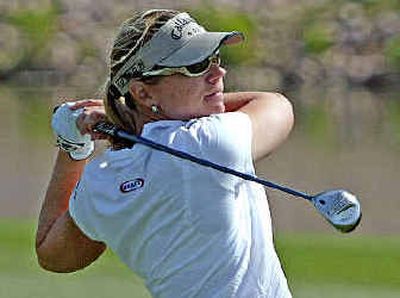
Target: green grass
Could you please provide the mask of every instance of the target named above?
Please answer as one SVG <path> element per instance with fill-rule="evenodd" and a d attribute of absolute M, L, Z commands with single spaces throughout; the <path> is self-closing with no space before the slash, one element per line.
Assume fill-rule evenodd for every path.
<path fill-rule="evenodd" d="M 278 234 L 276 243 L 280 256 L 291 286 L 294 296 L 307 298 L 320 297 L 328 298 L 341 297 L 383 297 L 388 298 L 400 297 L 400 237 L 387 237 L 331 234 L 327 235 L 304 234 L 282 235 Z M 61 298 L 68 297 L 81 298 L 94 297 L 98 298 L 113 297 L 148 298 L 149 296 L 140 279 L 129 271 L 112 253 L 108 252 L 94 264 L 88 268 L 79 272 L 70 274 L 56 274 L 43 271 L 37 265 L 34 253 L 34 239 L 35 225 L 30 221 L 0 219 L 0 298 L 51 298 L 56 297 Z"/>
<path fill-rule="evenodd" d="M 342 235 L 284 235 L 277 238 L 277 247 L 290 284 L 297 297 L 323 297 L 400 297 L 400 237 L 378 236 Z"/>

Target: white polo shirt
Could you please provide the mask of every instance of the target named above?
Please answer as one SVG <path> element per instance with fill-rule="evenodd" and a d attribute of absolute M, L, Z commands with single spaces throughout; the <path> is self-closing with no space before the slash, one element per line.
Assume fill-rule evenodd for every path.
<path fill-rule="evenodd" d="M 144 146 L 136 143 L 133 148 L 114 151 L 109 150 L 89 163 L 86 167 L 79 183 L 70 200 L 70 213 L 75 222 L 88 237 L 95 240 L 105 242 L 132 270 L 143 278 L 153 297 L 167 298 L 188 297 L 212 298 L 239 297 L 244 298 L 267 297 L 291 297 L 273 242 L 269 209 L 264 189 L 259 185 Z M 251 154 L 251 121 L 245 113 L 237 112 L 220 114 L 189 121 L 158 121 L 144 125 L 142 136 L 157 142 L 245 173 L 255 174 Z"/>

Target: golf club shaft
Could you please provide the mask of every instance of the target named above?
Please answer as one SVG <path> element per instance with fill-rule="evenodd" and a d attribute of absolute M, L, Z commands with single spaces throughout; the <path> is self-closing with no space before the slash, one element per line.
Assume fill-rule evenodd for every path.
<path fill-rule="evenodd" d="M 314 197 L 303 192 L 292 189 L 267 180 L 262 179 L 252 175 L 240 172 L 235 170 L 192 155 L 182 151 L 174 149 L 169 147 L 152 141 L 146 138 L 132 134 L 130 134 L 110 124 L 103 122 L 96 124 L 95 130 L 113 137 L 126 140 L 144 145 L 156 150 L 165 152 L 180 158 L 188 160 L 206 167 L 212 168 L 221 172 L 233 175 L 246 180 L 255 182 L 267 187 L 279 190 L 297 197 L 301 197 L 310 201 Z"/>

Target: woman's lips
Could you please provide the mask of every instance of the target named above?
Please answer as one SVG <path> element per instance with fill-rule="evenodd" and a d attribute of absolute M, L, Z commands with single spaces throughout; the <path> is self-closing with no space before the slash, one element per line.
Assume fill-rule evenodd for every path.
<path fill-rule="evenodd" d="M 223 93 L 218 91 L 219 92 L 215 92 L 211 94 L 205 96 L 204 99 L 207 102 L 211 102 L 216 101 L 218 102 L 223 101 Z"/>

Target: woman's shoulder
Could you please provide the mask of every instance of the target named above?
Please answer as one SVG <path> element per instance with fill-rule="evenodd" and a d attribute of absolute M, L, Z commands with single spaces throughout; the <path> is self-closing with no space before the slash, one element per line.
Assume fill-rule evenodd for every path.
<path fill-rule="evenodd" d="M 251 130 L 251 122 L 249 117 L 245 113 L 241 112 L 226 112 L 228 113 L 214 114 L 208 117 L 204 117 L 196 120 L 192 122 L 187 123 L 186 128 L 191 131 L 200 133 L 210 137 L 216 137 L 221 140 L 227 138 L 229 139 L 235 135 L 238 136 L 243 133 L 248 134 Z"/>
<path fill-rule="evenodd" d="M 162 138 L 163 136 L 167 137 L 176 136 L 191 136 L 196 138 L 211 137 L 216 133 L 221 134 L 225 134 L 238 133 L 242 130 L 251 129 L 251 121 L 247 114 L 239 111 L 237 112 L 231 112 L 216 114 L 211 114 L 213 115 L 192 119 L 187 121 L 175 120 L 164 120 L 150 123 L 145 125 L 142 136 L 147 137 L 156 135 Z"/>
<path fill-rule="evenodd" d="M 217 160 L 237 160 L 239 156 L 251 156 L 251 140 L 252 136 L 251 129 L 251 122 L 247 114 L 240 112 L 231 112 L 227 113 L 216 114 L 187 121 L 159 121 L 159 123 L 154 123 L 144 131 L 143 137 L 147 138 L 172 148 L 200 157 L 205 157 Z"/>
<path fill-rule="evenodd" d="M 173 140 L 177 139 L 193 139 L 196 141 L 202 141 L 211 140 L 217 137 L 220 139 L 224 136 L 228 136 L 243 129 L 249 128 L 250 120 L 246 114 L 241 112 L 229 112 L 227 113 L 213 114 L 209 116 L 192 119 L 187 121 L 175 120 L 163 120 L 146 124 L 141 136 L 156 140 L 162 143 L 169 143 Z"/>
<path fill-rule="evenodd" d="M 240 112 L 227 112 L 229 113 L 214 114 L 208 117 L 201 118 L 188 122 L 185 127 L 185 130 L 189 131 L 189 135 L 190 141 L 198 145 L 199 153 L 204 157 L 209 160 L 225 166 L 230 166 L 235 167 L 239 165 L 247 164 L 251 159 L 251 143 L 252 138 L 251 127 L 251 121 L 247 114 Z"/>
<path fill-rule="evenodd" d="M 187 122 L 186 125 L 187 127 L 196 126 L 196 125 L 201 127 L 204 126 L 214 126 L 225 125 L 230 124 L 230 127 L 234 128 L 234 123 L 239 124 L 244 121 L 250 121 L 250 119 L 247 114 L 244 113 L 239 111 L 235 111 L 237 112 L 230 112 L 215 114 L 210 115 L 210 116 L 193 119 Z"/>

